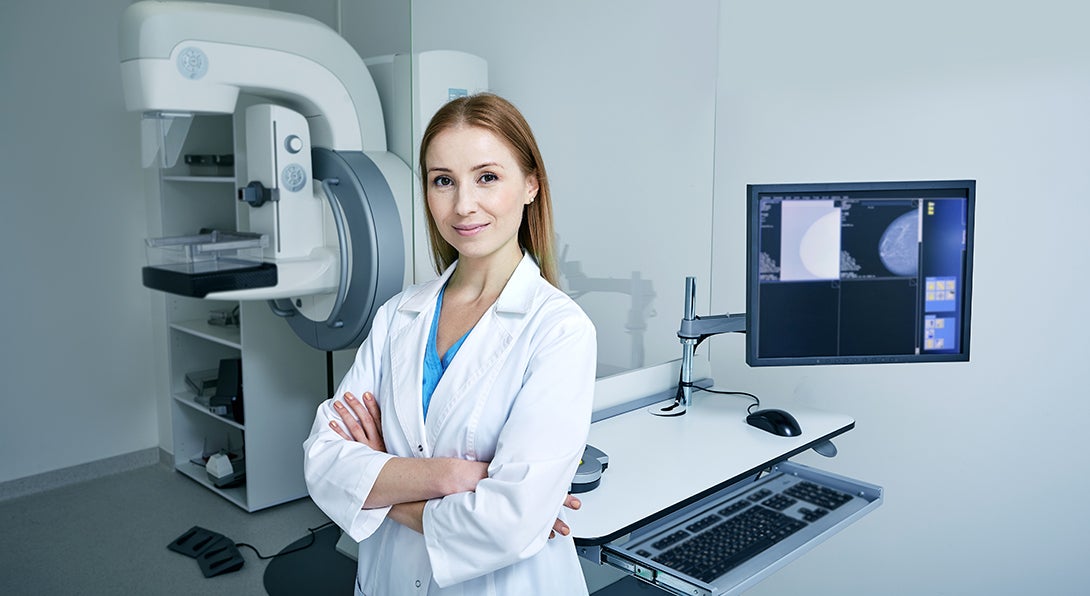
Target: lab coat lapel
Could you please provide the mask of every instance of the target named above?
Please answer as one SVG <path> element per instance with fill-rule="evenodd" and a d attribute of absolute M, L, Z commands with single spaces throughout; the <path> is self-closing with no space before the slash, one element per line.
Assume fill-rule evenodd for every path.
<path fill-rule="evenodd" d="M 435 445 L 445 425 L 454 421 L 458 424 L 469 424 L 469 436 L 473 436 L 481 405 L 485 402 L 495 375 L 488 374 L 501 363 L 508 352 L 513 338 L 506 328 L 497 321 L 494 309 L 489 309 L 471 332 L 439 382 L 432 396 L 426 427 L 429 444 Z M 477 457 L 470 438 L 465 455 L 471 458 Z M 474 404 L 462 403 L 474 399 L 479 401 Z"/>
<path fill-rule="evenodd" d="M 398 307 L 399 314 L 407 319 L 404 325 L 389 336 L 391 388 L 394 394 L 392 399 L 398 424 L 416 457 L 431 457 L 431 443 L 426 438 L 422 408 L 423 356 L 439 290 L 446 282 L 453 269 L 451 265 L 440 278 L 422 285 Z"/>
<path fill-rule="evenodd" d="M 470 425 L 470 440 L 467 448 L 469 457 L 476 457 L 471 436 L 496 375 L 488 373 L 497 370 L 507 356 L 514 340 L 522 330 L 523 324 L 532 304 L 536 279 L 540 277 L 540 270 L 530 256 L 525 254 L 495 304 L 487 311 L 470 333 L 433 393 L 426 427 L 429 443 L 434 445 L 445 424 L 454 418 Z M 467 399 L 477 399 L 476 403 L 469 407 L 460 403 Z M 470 412 L 469 417 L 451 415 L 455 412 Z"/>

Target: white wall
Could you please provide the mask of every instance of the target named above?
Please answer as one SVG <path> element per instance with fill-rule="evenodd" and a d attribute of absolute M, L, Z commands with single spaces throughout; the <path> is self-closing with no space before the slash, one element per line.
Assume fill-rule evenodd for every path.
<path fill-rule="evenodd" d="M 1090 40 L 1083 29 L 1090 13 L 1083 2 L 1048 0 L 1021 7 L 976 0 L 879 4 L 858 0 L 780 2 L 722 2 L 718 106 L 713 308 L 743 305 L 745 192 L 746 183 L 972 178 L 978 181 L 971 357 L 970 363 L 746 369 L 741 337 L 712 339 L 712 368 L 720 384 L 761 393 L 765 403 L 788 408 L 801 404 L 853 414 L 858 427 L 838 441 L 841 453 L 834 461 L 812 456 L 805 462 L 885 486 L 887 502 L 877 511 L 755 588 L 754 594 L 1081 594 L 1090 578 L 1083 541 L 1090 511 L 1076 504 L 1090 489 L 1090 480 L 1081 469 L 1090 407 L 1083 379 L 1090 327 L 1085 317 L 1086 223 L 1090 216 Z"/>
<path fill-rule="evenodd" d="M 685 275 L 696 275 L 708 288 L 709 268 L 718 4 L 713 0 L 690 1 L 682 4 L 612 0 L 591 2 L 574 0 L 528 3 L 493 0 L 468 3 L 442 0 L 414 0 L 412 18 L 413 51 L 451 48 L 476 54 L 488 60 L 491 88 L 515 103 L 527 117 L 543 153 L 553 195 L 560 249 L 567 247 L 567 260 L 580 262 L 582 273 L 603 286 L 612 284 L 627 292 L 634 272 L 651 283 L 655 298 L 633 319 L 647 328 L 631 335 L 626 328 L 633 301 L 628 293 L 595 291 L 577 298 L 598 329 L 600 375 L 632 368 L 642 356 L 642 364 L 655 364 L 681 357 L 676 332 L 682 313 Z"/>
<path fill-rule="evenodd" d="M 147 224 L 139 161 L 138 120 L 123 112 L 117 44 L 117 19 L 127 0 L 101 2 L 8 0 L 0 4 L 0 78 L 4 86 L 0 123 L 6 144 L 0 166 L 4 212 L 0 219 L 0 330 L 0 482 L 157 446 L 156 402 L 151 395 L 154 380 L 148 292 L 141 286 L 142 242 Z"/>
<path fill-rule="evenodd" d="M 367 58 L 389 54 L 409 52 L 411 47 L 411 29 L 410 18 L 412 2 L 383 0 L 268 0 L 262 3 L 267 8 L 304 15 L 324 23 L 339 33 L 349 42 L 361 57 Z"/>

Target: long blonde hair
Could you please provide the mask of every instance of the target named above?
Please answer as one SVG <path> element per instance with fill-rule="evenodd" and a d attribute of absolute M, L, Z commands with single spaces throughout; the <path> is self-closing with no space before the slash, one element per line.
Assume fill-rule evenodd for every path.
<path fill-rule="evenodd" d="M 426 154 L 431 143 L 440 132 L 462 125 L 482 128 L 494 134 L 509 146 L 524 176 L 536 176 L 539 189 L 536 198 L 525 207 L 518 234 L 519 245 L 534 257 L 540 268 L 542 277 L 554 286 L 559 287 L 559 282 L 554 243 L 554 230 L 549 186 L 542 157 L 531 128 L 517 108 L 507 100 L 491 93 L 481 93 L 455 99 L 444 105 L 433 117 L 424 132 L 419 153 L 421 184 L 424 191 L 428 192 Z M 430 245 L 437 272 L 441 273 L 457 259 L 457 250 L 442 238 L 430 210 L 424 208 Z"/>

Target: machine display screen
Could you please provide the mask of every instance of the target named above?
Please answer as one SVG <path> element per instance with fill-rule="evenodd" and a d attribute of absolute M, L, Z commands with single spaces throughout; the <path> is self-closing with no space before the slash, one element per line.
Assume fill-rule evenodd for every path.
<path fill-rule="evenodd" d="M 747 363 L 751 366 L 968 360 L 975 181 L 754 185 L 748 186 Z"/>

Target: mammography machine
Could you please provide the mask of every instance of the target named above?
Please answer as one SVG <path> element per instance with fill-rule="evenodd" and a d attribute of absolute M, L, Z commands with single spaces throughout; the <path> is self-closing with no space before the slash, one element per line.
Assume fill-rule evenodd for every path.
<path fill-rule="evenodd" d="M 375 309 L 414 279 L 414 213 L 411 156 L 391 153 L 378 87 L 363 60 L 344 39 L 326 25 L 305 17 L 274 11 L 210 3 L 141 1 L 131 5 L 122 15 L 120 43 L 122 79 L 127 110 L 142 112 L 144 165 L 172 166 L 176 161 L 194 114 L 233 114 L 244 122 L 244 138 L 236 145 L 234 160 L 239 201 L 245 202 L 237 230 L 195 230 L 192 236 L 152 239 L 148 243 L 168 256 L 144 269 L 144 285 L 176 294 L 226 300 L 265 300 L 309 346 L 328 351 L 357 346 L 367 334 Z M 417 57 L 403 67 L 454 61 L 469 63 L 465 69 L 423 69 L 446 77 L 434 86 L 466 94 L 485 88 L 486 67 L 482 59 L 455 52 L 432 52 L 426 59 Z M 418 111 L 405 125 L 419 127 L 444 101 L 409 99 L 391 92 L 386 95 L 412 107 L 386 106 L 387 113 Z M 409 80 L 383 71 L 389 85 Z M 469 72 L 469 81 L 450 81 Z M 396 133 L 414 139 L 408 129 Z"/>

